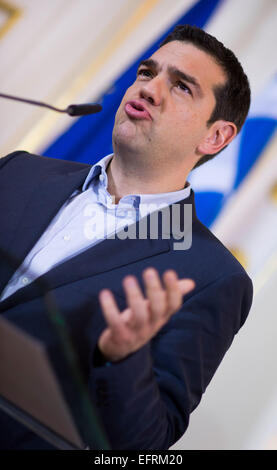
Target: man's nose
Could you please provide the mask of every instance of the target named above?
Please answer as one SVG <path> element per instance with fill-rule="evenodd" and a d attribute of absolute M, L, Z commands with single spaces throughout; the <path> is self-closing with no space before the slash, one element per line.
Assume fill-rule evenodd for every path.
<path fill-rule="evenodd" d="M 162 100 L 163 93 L 163 88 L 162 81 L 160 77 L 156 76 L 150 80 L 143 83 L 143 84 L 140 91 L 140 96 L 148 101 L 153 105 L 155 106 L 159 106 L 161 104 Z"/>

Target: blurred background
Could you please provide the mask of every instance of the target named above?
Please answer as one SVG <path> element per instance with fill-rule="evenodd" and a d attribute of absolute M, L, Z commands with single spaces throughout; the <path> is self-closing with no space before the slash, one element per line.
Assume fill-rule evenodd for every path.
<path fill-rule="evenodd" d="M 249 78 L 252 91 L 252 103 L 248 119 L 242 131 L 232 144 L 217 157 L 191 173 L 190 181 L 196 194 L 197 215 L 233 253 L 247 270 L 254 283 L 254 302 L 246 324 L 236 337 L 198 407 L 192 414 L 189 429 L 172 449 L 277 449 L 277 248 L 277 36 L 277 0 L 47 0 L 0 0 L 0 92 L 43 101 L 64 109 L 68 104 L 95 101 L 102 103 L 103 110 L 100 114 L 78 118 L 73 118 L 28 105 L 0 99 L 0 155 L 3 156 L 17 149 L 45 155 L 50 157 L 94 163 L 111 151 L 111 133 L 116 110 L 126 89 L 134 79 L 138 62 L 152 53 L 163 38 L 176 24 L 189 23 L 201 27 L 218 38 L 238 56 Z"/>

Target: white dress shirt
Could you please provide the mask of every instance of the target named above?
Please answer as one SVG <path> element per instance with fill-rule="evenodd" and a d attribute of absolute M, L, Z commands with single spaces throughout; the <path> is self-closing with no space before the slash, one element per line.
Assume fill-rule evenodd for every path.
<path fill-rule="evenodd" d="M 133 194 L 122 197 L 116 205 L 113 198 L 107 190 L 108 183 L 106 169 L 114 154 L 112 154 L 105 157 L 93 166 L 89 172 L 80 191 L 75 191 L 60 209 L 47 228 L 28 254 L 21 265 L 14 274 L 3 291 L 0 300 L 2 301 L 17 290 L 27 285 L 35 279 L 59 264 L 67 260 L 102 241 L 112 234 L 133 223 L 152 212 L 186 198 L 190 195 L 190 185 L 179 191 L 155 194 Z"/>

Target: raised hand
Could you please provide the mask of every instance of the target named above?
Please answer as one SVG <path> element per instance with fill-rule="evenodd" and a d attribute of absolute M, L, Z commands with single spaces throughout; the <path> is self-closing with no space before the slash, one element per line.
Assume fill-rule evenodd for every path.
<path fill-rule="evenodd" d="M 107 327 L 100 336 L 98 342 L 98 347 L 105 358 L 110 361 L 115 362 L 120 360 L 139 349 L 151 339 L 181 306 L 183 296 L 192 290 L 195 286 L 194 280 L 186 279 L 179 280 L 175 271 L 170 269 L 163 274 L 163 286 L 158 273 L 154 268 L 147 268 L 143 273 L 143 279 L 145 287 L 146 297 L 144 297 L 137 280 L 135 276 L 128 275 L 123 280 L 123 286 L 125 291 L 128 307 L 120 313 L 112 292 L 107 289 L 102 290 L 99 295 L 99 299 L 102 310 L 107 323 Z"/>

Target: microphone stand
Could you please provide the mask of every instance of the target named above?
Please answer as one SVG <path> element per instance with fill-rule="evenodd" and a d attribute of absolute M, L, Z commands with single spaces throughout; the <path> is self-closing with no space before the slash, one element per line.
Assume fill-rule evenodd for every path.
<path fill-rule="evenodd" d="M 27 99 L 19 97 L 12 95 L 0 93 L 0 97 L 29 104 L 47 108 L 54 111 L 62 113 L 66 113 L 72 116 L 78 116 L 97 113 L 101 111 L 103 107 L 99 104 L 95 103 L 82 104 L 78 105 L 73 104 L 64 109 L 58 108 L 43 102 L 34 100 Z"/>

